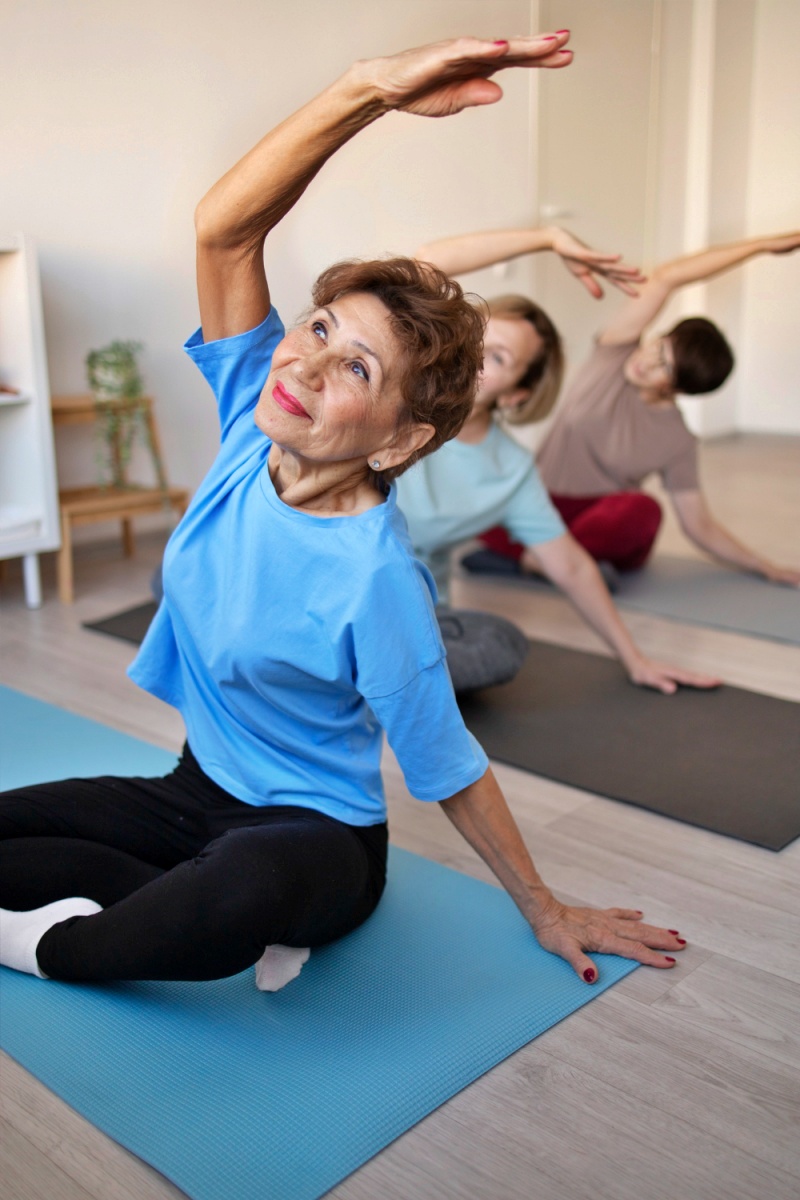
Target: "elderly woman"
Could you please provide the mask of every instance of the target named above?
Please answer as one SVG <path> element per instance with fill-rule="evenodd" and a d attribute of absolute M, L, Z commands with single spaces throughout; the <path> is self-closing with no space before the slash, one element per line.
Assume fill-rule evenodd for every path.
<path fill-rule="evenodd" d="M 268 136 L 214 187 L 198 208 L 198 281 L 202 328 L 186 347 L 218 396 L 222 449 L 167 549 L 164 602 L 132 668 L 133 679 L 182 711 L 188 741 L 178 768 L 165 778 L 75 780 L 20 789 L 2 800 L 2 847 L 2 963 L 56 980 L 205 979 L 227 976 L 260 962 L 269 988 L 283 981 L 270 947 L 308 948 L 328 942 L 356 928 L 376 907 L 384 885 L 387 827 L 379 764 L 383 727 L 417 799 L 436 802 L 499 876 L 543 946 L 562 956 L 590 983 L 598 973 L 587 951 L 615 952 L 658 967 L 670 967 L 683 943 L 671 932 L 641 924 L 639 911 L 578 909 L 558 902 L 537 874 L 481 748 L 465 730 L 455 702 L 434 614 L 430 576 L 413 558 L 391 480 L 414 459 L 454 434 L 469 411 L 480 358 L 481 318 L 447 277 L 407 260 L 333 266 L 315 284 L 313 310 L 287 335 L 271 305 L 262 259 L 263 241 L 331 154 L 359 130 L 393 108 L 435 117 L 498 99 L 502 92 L 488 77 L 504 66 L 562 67 L 571 62 L 564 34 L 503 42 L 461 39 L 359 64 Z"/>

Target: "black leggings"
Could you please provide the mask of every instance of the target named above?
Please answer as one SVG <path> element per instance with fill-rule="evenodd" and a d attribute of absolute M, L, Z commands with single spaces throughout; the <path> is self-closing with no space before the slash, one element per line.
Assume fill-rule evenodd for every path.
<path fill-rule="evenodd" d="M 177 768 L 164 778 L 102 777 L 61 781 L 17 789 L 0 796 L 0 907 L 26 911 L 69 896 L 85 896 L 103 906 L 104 911 L 89 917 L 73 917 L 52 927 L 40 940 L 36 959 L 49 978 L 72 981 L 139 979 L 204 980 L 234 975 L 257 961 L 267 945 L 318 946 L 342 936 L 360 925 L 375 909 L 384 888 L 388 834 L 386 823 L 358 828 L 300 806 L 254 807 L 232 797 L 203 773 L 187 744 Z"/>

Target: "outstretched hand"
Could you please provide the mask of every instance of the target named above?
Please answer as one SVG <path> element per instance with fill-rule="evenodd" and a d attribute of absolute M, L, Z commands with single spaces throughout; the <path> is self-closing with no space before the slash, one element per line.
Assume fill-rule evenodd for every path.
<path fill-rule="evenodd" d="M 793 568 L 786 568 L 772 564 L 764 570 L 764 577 L 770 582 L 793 587 L 800 588 L 800 570 Z"/>
<path fill-rule="evenodd" d="M 604 910 L 567 906 L 552 898 L 546 909 L 532 923 L 537 940 L 543 948 L 564 958 L 586 982 L 593 983 L 600 977 L 597 969 L 588 952 L 611 953 L 657 968 L 672 968 L 675 964 L 674 953 L 685 948 L 686 942 L 677 932 L 644 924 L 641 911 L 613 908 Z"/>
<path fill-rule="evenodd" d="M 570 31 L 497 41 L 464 37 L 408 50 L 389 57 L 371 60 L 356 64 L 367 76 L 385 110 L 400 110 L 430 117 L 450 116 L 468 107 L 495 104 L 502 96 L 502 88 L 489 78 L 498 71 L 511 67 L 541 67 L 555 69 L 568 66 L 572 60 L 572 52 L 564 48 Z"/>
<path fill-rule="evenodd" d="M 635 285 L 646 282 L 646 278 L 638 268 L 625 266 L 620 263 L 621 254 L 612 255 L 592 250 L 577 238 L 565 230 L 554 229 L 551 249 L 561 257 L 563 264 L 578 280 L 595 299 L 605 295 L 597 277 L 602 277 L 627 295 L 634 297 L 639 294 Z"/>
<path fill-rule="evenodd" d="M 628 666 L 629 677 L 633 683 L 660 691 L 665 694 L 674 694 L 678 689 L 678 685 L 703 689 L 717 688 L 721 683 L 721 679 L 696 672 L 672 666 L 641 656 L 634 663 Z"/>
<path fill-rule="evenodd" d="M 783 254 L 790 253 L 800 248 L 800 231 L 798 231 L 770 239 L 769 252 L 776 254 Z"/>

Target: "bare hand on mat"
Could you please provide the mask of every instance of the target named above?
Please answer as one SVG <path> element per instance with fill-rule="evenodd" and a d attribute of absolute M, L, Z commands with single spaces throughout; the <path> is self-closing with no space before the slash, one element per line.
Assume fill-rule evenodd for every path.
<path fill-rule="evenodd" d="M 666 968 L 674 965 L 673 952 L 683 949 L 685 942 L 677 933 L 644 924 L 640 911 L 616 908 L 603 910 L 565 905 L 557 900 L 538 873 L 490 766 L 478 781 L 440 803 L 441 807 L 459 832 L 495 873 L 530 925 L 538 941 L 543 948 L 565 959 L 586 982 L 593 983 L 598 979 L 598 970 L 586 952 L 613 953 L 648 965 Z"/>
<path fill-rule="evenodd" d="M 639 911 L 617 908 L 603 910 L 567 906 L 554 898 L 532 923 L 538 941 L 543 948 L 564 958 L 585 981 L 593 984 L 598 978 L 600 973 L 586 951 L 615 954 L 649 966 L 669 969 L 675 965 L 674 953 L 684 949 L 686 942 L 676 932 L 644 924 Z"/>
<path fill-rule="evenodd" d="M 722 682 L 719 678 L 665 664 L 661 662 L 640 656 L 627 666 L 629 677 L 634 684 L 655 689 L 667 694 L 674 694 L 678 689 L 678 685 L 689 687 L 705 689 L 718 687 Z"/>

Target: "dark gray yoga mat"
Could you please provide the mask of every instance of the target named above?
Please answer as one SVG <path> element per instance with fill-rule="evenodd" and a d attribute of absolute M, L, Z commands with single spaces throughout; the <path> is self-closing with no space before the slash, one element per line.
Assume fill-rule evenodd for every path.
<path fill-rule="evenodd" d="M 534 773 L 773 850 L 780 850 L 800 835 L 800 705 L 727 686 L 708 692 L 683 689 L 671 697 L 630 684 L 615 660 L 534 641 L 521 671 L 513 682 L 459 698 L 466 724 L 491 757 Z"/>
<path fill-rule="evenodd" d="M 148 602 L 98 621 L 84 623 L 83 627 L 111 635 L 134 644 L 141 644 L 157 608 L 156 601 Z"/>

